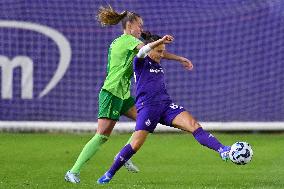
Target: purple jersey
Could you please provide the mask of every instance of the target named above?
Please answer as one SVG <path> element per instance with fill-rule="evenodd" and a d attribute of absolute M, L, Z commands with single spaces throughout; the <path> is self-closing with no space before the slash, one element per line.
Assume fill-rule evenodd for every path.
<path fill-rule="evenodd" d="M 136 84 L 136 106 L 138 110 L 142 108 L 144 106 L 161 104 L 170 103 L 172 102 L 171 99 L 166 90 L 164 79 L 164 72 L 162 66 L 158 63 L 153 60 L 148 56 L 144 57 L 146 58 L 139 58 L 135 57 L 134 60 L 134 77 Z"/>

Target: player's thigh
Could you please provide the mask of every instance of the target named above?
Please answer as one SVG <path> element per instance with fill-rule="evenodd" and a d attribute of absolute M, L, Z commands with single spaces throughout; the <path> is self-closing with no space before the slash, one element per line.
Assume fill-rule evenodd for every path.
<path fill-rule="evenodd" d="M 130 109 L 123 114 L 124 115 L 129 118 L 135 121 L 136 121 L 137 117 L 137 111 L 136 106 L 132 106 Z"/>
<path fill-rule="evenodd" d="M 131 143 L 130 143 L 133 149 L 133 150 L 137 152 L 141 147 L 144 143 L 149 133 L 148 131 L 144 130 L 137 130 L 139 131 L 135 131 L 132 139 Z"/>
<path fill-rule="evenodd" d="M 97 133 L 102 135 L 109 136 L 110 136 L 111 133 L 117 121 L 111 119 L 105 118 L 99 118 L 98 120 L 98 124 Z"/>
<path fill-rule="evenodd" d="M 135 99 L 132 97 L 129 98 L 125 100 L 123 100 L 123 103 L 120 114 L 124 115 L 129 118 L 135 121 L 137 117 L 137 110 L 135 104 Z"/>
<path fill-rule="evenodd" d="M 183 111 L 174 118 L 172 122 L 172 125 L 175 127 L 186 131 L 193 132 L 198 128 L 200 127 L 199 123 L 197 121 L 189 112 L 185 111 Z"/>

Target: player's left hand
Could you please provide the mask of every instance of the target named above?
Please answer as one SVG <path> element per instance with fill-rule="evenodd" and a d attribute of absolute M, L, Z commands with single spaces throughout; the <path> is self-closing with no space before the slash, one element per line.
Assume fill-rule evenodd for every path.
<path fill-rule="evenodd" d="M 182 57 L 181 57 L 179 61 L 180 61 L 180 63 L 186 68 L 184 69 L 191 70 L 193 69 L 193 65 L 191 61 L 186 58 Z"/>

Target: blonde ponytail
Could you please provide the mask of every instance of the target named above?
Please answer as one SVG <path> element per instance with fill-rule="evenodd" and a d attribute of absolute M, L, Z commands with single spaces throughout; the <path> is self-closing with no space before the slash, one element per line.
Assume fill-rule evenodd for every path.
<path fill-rule="evenodd" d="M 101 6 L 98 11 L 97 18 L 97 19 L 100 23 L 103 26 L 107 26 L 114 25 L 118 24 L 121 20 L 127 16 L 127 11 L 124 11 L 121 13 L 116 12 L 109 4 L 107 7 L 105 7 Z"/>

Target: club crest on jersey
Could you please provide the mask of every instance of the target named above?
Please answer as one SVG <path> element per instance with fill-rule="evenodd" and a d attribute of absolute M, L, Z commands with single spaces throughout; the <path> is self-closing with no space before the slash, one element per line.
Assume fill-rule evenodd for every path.
<path fill-rule="evenodd" d="M 152 69 L 151 67 L 150 72 L 153 73 L 161 73 L 159 72 L 163 73 L 164 73 L 164 72 L 162 68 L 156 69 Z"/>
<path fill-rule="evenodd" d="M 147 121 L 145 121 L 146 126 L 150 126 L 151 124 L 151 122 L 148 118 Z"/>
<path fill-rule="evenodd" d="M 113 110 L 113 115 L 117 116 L 118 114 L 119 116 L 119 111 L 115 110 Z"/>

